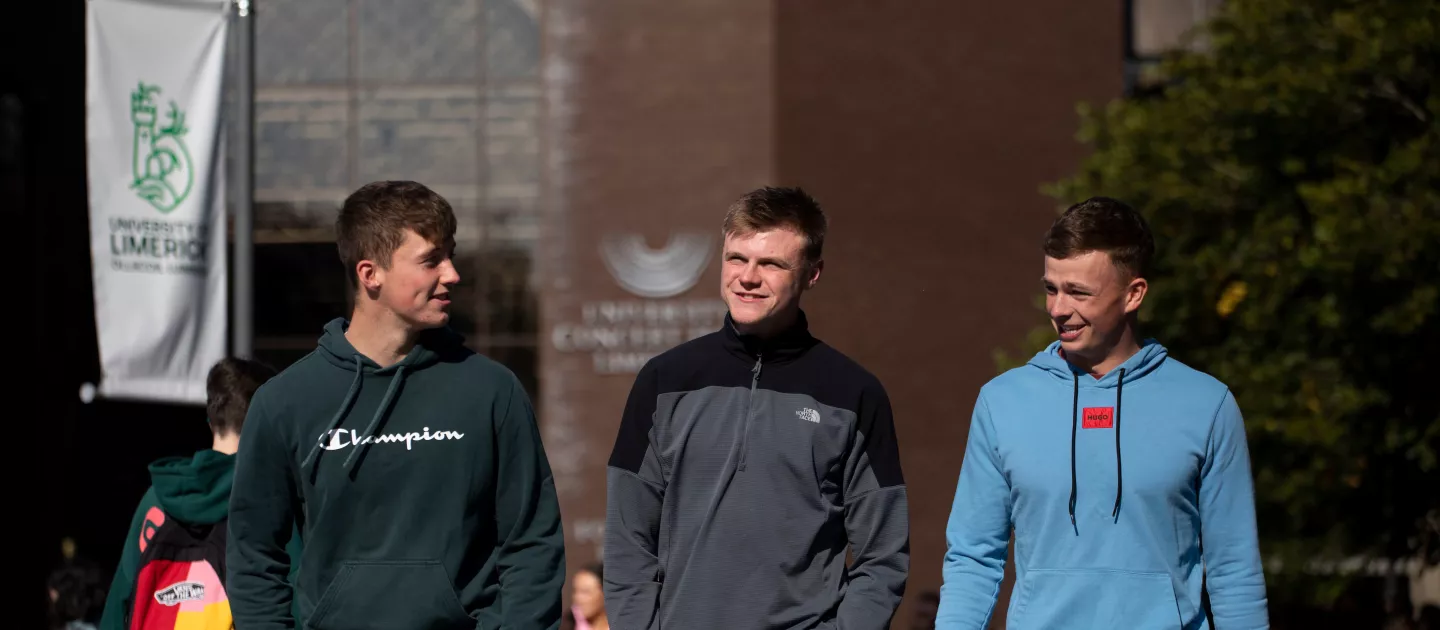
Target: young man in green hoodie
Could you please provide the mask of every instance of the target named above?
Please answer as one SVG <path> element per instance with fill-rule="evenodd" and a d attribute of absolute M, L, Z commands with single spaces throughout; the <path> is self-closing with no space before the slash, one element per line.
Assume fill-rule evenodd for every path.
<path fill-rule="evenodd" d="M 255 396 L 242 440 L 231 503 L 227 552 L 228 590 L 236 626 L 244 630 L 303 627 L 292 616 L 285 545 L 297 523 L 305 546 L 293 595 L 306 628 L 557 629 L 565 565 L 561 524 L 553 481 L 528 395 L 510 370 L 464 347 L 459 336 L 446 327 L 453 288 L 461 279 L 452 260 L 456 219 L 448 202 L 419 183 L 381 181 L 362 187 L 344 201 L 337 223 L 337 245 L 354 297 L 353 316 L 329 321 L 316 349 L 266 384 Z"/>
<path fill-rule="evenodd" d="M 169 519 L 195 525 L 212 525 L 226 519 L 237 448 L 251 398 L 259 387 L 276 373 L 272 368 L 255 361 L 226 357 L 212 367 L 207 376 L 207 415 L 212 435 L 212 445 L 190 457 L 165 457 L 149 465 L 152 483 L 137 507 L 107 597 L 99 630 L 128 630 L 128 620 L 135 597 L 136 584 L 142 556 L 161 526 Z M 300 542 L 296 539 L 285 552 L 298 556 Z"/>

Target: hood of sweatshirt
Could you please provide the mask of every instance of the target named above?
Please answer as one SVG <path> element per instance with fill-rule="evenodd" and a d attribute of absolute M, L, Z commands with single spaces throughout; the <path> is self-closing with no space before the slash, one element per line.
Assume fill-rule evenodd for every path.
<path fill-rule="evenodd" d="M 149 469 L 157 501 L 164 512 L 182 521 L 195 524 L 213 524 L 226 518 L 234 470 L 235 456 L 206 448 L 189 457 L 179 456 L 159 459 L 150 465 Z"/>
<path fill-rule="evenodd" d="M 1167 349 L 1154 339 L 1147 339 L 1142 342 L 1139 350 L 1119 366 L 1097 379 L 1067 361 L 1063 356 L 1060 342 L 1056 341 L 1037 353 L 1027 362 L 1028 366 L 1035 367 L 1052 376 L 1067 383 L 1078 380 L 1081 387 L 1089 387 L 1115 389 L 1121 386 L 1122 381 L 1127 384 L 1140 380 L 1161 366 L 1167 357 Z"/>

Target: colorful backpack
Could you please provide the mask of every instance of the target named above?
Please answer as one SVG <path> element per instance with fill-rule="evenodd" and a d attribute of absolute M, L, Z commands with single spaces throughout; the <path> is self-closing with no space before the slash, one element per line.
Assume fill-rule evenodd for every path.
<path fill-rule="evenodd" d="M 226 521 L 210 525 L 188 524 L 167 516 L 156 507 L 147 514 L 141 555 L 135 579 L 135 589 L 126 626 L 127 630 L 188 630 L 233 629 L 232 616 L 224 584 Z M 148 529 L 158 524 L 153 533 Z"/>

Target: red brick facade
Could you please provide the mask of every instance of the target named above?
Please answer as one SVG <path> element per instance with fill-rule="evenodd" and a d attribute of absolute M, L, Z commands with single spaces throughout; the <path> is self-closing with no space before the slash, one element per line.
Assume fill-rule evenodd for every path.
<path fill-rule="evenodd" d="M 673 231 L 717 234 L 724 206 L 742 192 L 762 184 L 803 185 L 822 202 L 833 222 L 824 257 L 828 264 L 806 307 L 817 334 L 873 371 L 888 386 L 896 413 L 911 504 L 912 569 L 907 601 L 939 586 L 945 529 L 974 395 L 993 373 L 996 347 L 1013 347 L 1038 316 L 1039 237 L 1059 203 L 1040 195 L 1040 184 L 1063 176 L 1078 163 L 1075 103 L 1117 97 L 1122 90 L 1121 3 L 909 3 L 877 11 L 879 4 L 788 0 L 718 0 L 682 4 L 655 0 L 551 0 L 543 5 L 542 64 L 545 85 L 541 245 L 541 417 L 559 485 L 572 564 L 596 558 L 604 517 L 604 467 L 633 374 L 598 374 L 594 352 L 575 351 L 576 323 L 584 324 L 586 302 L 603 342 L 641 351 L 635 339 L 617 339 L 614 332 L 646 300 L 622 290 L 601 260 L 600 239 L 617 232 L 643 233 L 651 247 L 660 247 Z M 715 300 L 718 264 L 674 300 Z M 685 328 L 658 314 L 640 328 Z M 599 318 L 595 301 L 626 301 Z M 896 616 L 896 628 L 909 627 L 908 605 Z"/>

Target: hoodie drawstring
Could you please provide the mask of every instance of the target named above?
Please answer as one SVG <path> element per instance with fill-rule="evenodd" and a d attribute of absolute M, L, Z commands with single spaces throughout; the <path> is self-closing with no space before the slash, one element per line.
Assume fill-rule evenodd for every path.
<path fill-rule="evenodd" d="M 1076 463 L 1075 453 L 1076 447 L 1079 409 L 1078 403 L 1079 391 L 1079 385 L 1078 374 L 1072 373 L 1073 382 L 1072 423 L 1072 433 L 1070 458 L 1071 470 L 1071 487 L 1069 501 L 1069 514 L 1072 524 L 1072 528 L 1076 528 L 1076 535 L 1078 535 L 1075 513 L 1077 498 Z"/>
<path fill-rule="evenodd" d="M 1123 484 L 1120 432 L 1121 428 L 1121 415 L 1123 386 L 1126 370 L 1121 367 L 1119 377 L 1114 415 L 1114 427 L 1116 454 L 1117 491 L 1111 517 L 1118 523 L 1118 515 L 1121 503 Z"/>
<path fill-rule="evenodd" d="M 318 461 L 318 455 L 322 448 L 322 444 L 341 423 L 356 399 L 363 381 L 363 375 L 361 358 L 358 354 L 354 356 L 355 362 L 355 375 L 351 385 L 340 407 L 329 423 L 325 432 L 321 434 L 307 456 L 301 463 L 302 469 L 310 465 L 311 461 Z"/>
<path fill-rule="evenodd" d="M 355 376 L 349 389 L 339 408 L 328 424 L 325 432 L 321 434 L 301 464 L 302 470 L 314 463 L 318 467 L 318 455 L 321 451 L 326 440 L 341 424 L 358 397 L 363 381 L 363 367 L 361 355 L 355 355 Z M 386 415 L 393 399 L 404 379 L 406 366 L 399 366 L 372 420 L 362 433 L 351 440 L 355 448 L 348 456 L 341 467 L 348 468 L 361 450 L 368 448 L 373 433 Z"/>
<path fill-rule="evenodd" d="M 1073 388 L 1071 450 L 1071 489 L 1069 501 L 1069 514 L 1072 525 L 1078 536 L 1078 527 L 1075 514 L 1077 499 L 1076 448 L 1079 419 L 1079 375 L 1072 372 Z M 1117 523 L 1123 489 L 1123 475 L 1120 433 L 1123 386 L 1126 370 L 1120 368 L 1113 422 L 1113 428 L 1115 436 L 1117 487 L 1114 506 L 1112 512 L 1112 517 Z"/>
<path fill-rule="evenodd" d="M 386 415 L 394 397 L 404 379 L 405 371 L 405 366 L 399 366 L 376 412 L 368 426 L 363 430 L 362 437 L 355 441 L 355 449 L 349 454 L 344 462 L 343 467 L 348 468 L 352 462 L 362 450 L 368 450 L 374 432 Z"/>

